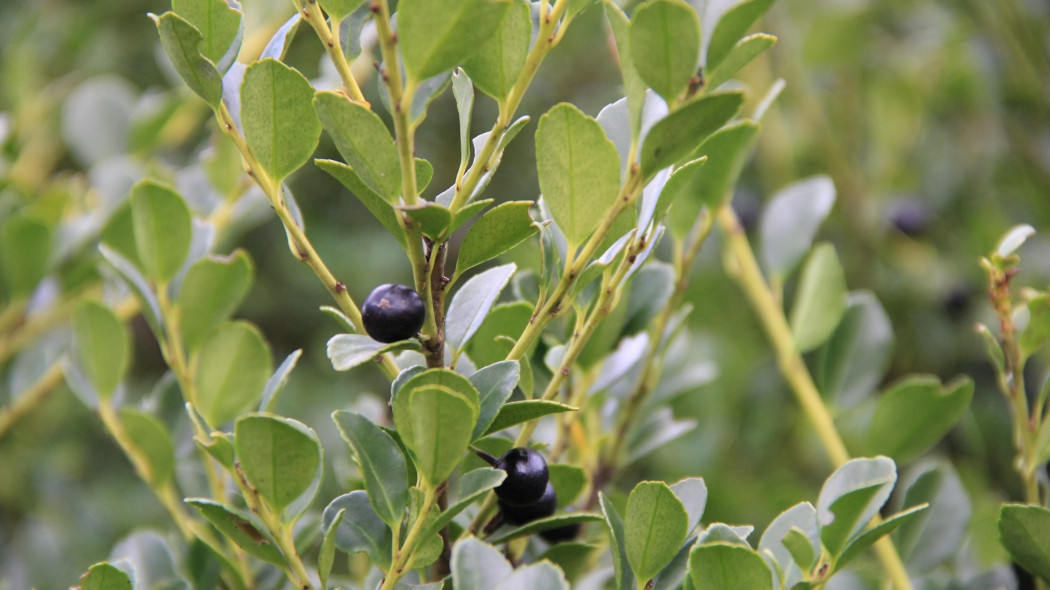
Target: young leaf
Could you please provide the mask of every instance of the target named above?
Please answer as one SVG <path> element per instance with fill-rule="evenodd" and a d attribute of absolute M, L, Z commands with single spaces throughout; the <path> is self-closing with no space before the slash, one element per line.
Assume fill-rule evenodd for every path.
<path fill-rule="evenodd" d="M 248 554 L 265 562 L 280 566 L 285 566 L 286 562 L 278 547 L 264 532 L 259 530 L 248 517 L 241 514 L 235 510 L 211 499 L 197 498 L 191 498 L 184 501 L 197 508 L 203 516 L 217 528 L 223 535 L 232 540 Z"/>
<path fill-rule="evenodd" d="M 532 29 L 529 3 L 525 0 L 511 0 L 507 13 L 491 35 L 463 64 L 463 68 L 481 91 L 498 100 L 504 99 L 516 81 L 527 57 Z"/>
<path fill-rule="evenodd" d="M 170 482 L 174 474 L 175 458 L 174 447 L 171 436 L 163 424 L 154 416 L 129 408 L 121 408 L 119 412 L 121 426 L 134 447 L 140 459 L 144 461 L 147 472 L 139 474 L 154 488 L 162 488 Z"/>
<path fill-rule="evenodd" d="M 1027 240 L 1030 237 L 1036 233 L 1035 229 L 1031 226 L 1026 224 L 1021 224 L 1011 228 L 1000 240 L 995 249 L 995 254 L 1002 258 L 1005 258 L 1015 253 Z"/>
<path fill-rule="evenodd" d="M 690 577 L 695 588 L 699 590 L 731 590 L 747 588 L 749 590 L 772 590 L 773 586 L 772 572 L 761 556 L 749 547 L 725 543 L 714 543 L 705 545 L 697 545 L 690 554 Z"/>
<path fill-rule="evenodd" d="M 247 253 L 240 248 L 227 257 L 211 256 L 198 260 L 187 271 L 178 295 L 177 308 L 184 347 L 192 354 L 203 341 L 208 331 L 228 318 L 244 298 L 252 282 L 253 264 Z"/>
<path fill-rule="evenodd" d="M 774 36 L 761 33 L 757 33 L 743 38 L 734 45 L 725 57 L 707 76 L 704 82 L 707 88 L 715 89 L 730 79 L 733 75 L 774 44 L 778 40 Z"/>
<path fill-rule="evenodd" d="M 413 455 L 415 464 L 426 481 L 435 486 L 445 481 L 461 460 L 468 446 L 478 415 L 478 407 L 470 403 L 466 396 L 442 386 L 429 385 L 401 391 L 394 401 L 393 418 L 403 442 Z"/>
<path fill-rule="evenodd" d="M 730 54 L 731 50 L 752 25 L 768 10 L 775 0 L 746 0 L 737 4 L 722 14 L 712 33 L 707 47 L 705 69 L 709 71 L 717 69 L 722 61 Z"/>
<path fill-rule="evenodd" d="M 321 123 L 312 105 L 314 92 L 308 81 L 297 71 L 274 59 L 268 58 L 251 64 L 246 71 L 241 91 L 241 119 L 248 148 L 276 185 L 306 162 L 317 146 L 321 129 Z"/>
<path fill-rule="evenodd" d="M 150 180 L 143 180 L 132 187 L 130 197 L 136 247 L 139 259 L 147 275 L 156 281 L 167 282 L 179 271 L 189 252 L 192 232 L 192 223 L 189 209 L 180 195 L 173 190 Z"/>
<path fill-rule="evenodd" d="M 465 345 L 479 328 L 501 292 L 516 270 L 516 265 L 512 263 L 484 271 L 468 280 L 454 295 L 446 315 L 446 342 L 453 351 L 461 351 Z"/>
<path fill-rule="evenodd" d="M 367 419 L 358 414 L 344 411 L 336 411 L 332 415 L 342 437 L 350 447 L 362 473 L 370 501 L 378 516 L 392 528 L 400 525 L 407 502 L 408 485 L 405 458 L 392 438 Z"/>
<path fill-rule="evenodd" d="M 573 105 L 562 103 L 554 107 L 541 117 L 536 134 L 536 154 L 540 188 L 554 219 L 572 246 L 581 245 L 599 224 L 607 208 L 613 203 L 619 189 L 619 156 L 614 145 L 606 136 L 600 125 Z"/>
<path fill-rule="evenodd" d="M 831 335 L 839 323 L 846 308 L 848 297 L 844 273 L 833 245 L 826 243 L 822 243 L 813 249 L 802 271 L 790 315 L 790 324 L 797 348 L 803 353 L 811 351 L 825 342 Z"/>
<path fill-rule="evenodd" d="M 633 590 L 635 586 L 635 576 L 631 569 L 626 552 L 624 523 L 609 500 L 604 493 L 599 492 L 599 500 L 602 512 L 606 523 L 614 566 L 616 581 L 616 590 Z"/>
<path fill-rule="evenodd" d="M 365 552 L 377 566 L 386 569 L 390 568 L 392 536 L 391 529 L 375 514 L 365 491 L 359 490 L 337 497 L 325 508 L 322 515 L 323 530 L 328 534 L 331 530 L 335 530 L 335 546 L 349 554 Z M 342 519 L 336 526 L 334 517 L 341 512 L 345 513 Z"/>
<path fill-rule="evenodd" d="M 577 410 L 577 408 L 559 402 L 543 400 L 526 400 L 522 401 L 512 402 L 504 404 L 485 432 L 485 436 L 528 421 L 535 420 L 547 415 Z"/>
<path fill-rule="evenodd" d="M 222 99 L 223 86 L 221 77 L 214 63 L 200 54 L 199 46 L 204 37 L 194 26 L 173 12 L 169 11 L 158 17 L 153 17 L 159 33 L 162 46 L 175 69 L 186 84 L 210 106 L 214 109 L 218 109 Z"/>
<path fill-rule="evenodd" d="M 817 512 L 821 541 L 831 555 L 837 557 L 842 551 L 864 528 L 878 512 L 888 498 L 897 478 L 896 467 L 892 460 L 886 457 L 853 459 L 840 467 L 825 481 L 818 498 Z"/>
<path fill-rule="evenodd" d="M 314 164 L 338 180 L 359 199 L 362 203 L 376 218 L 381 224 L 403 247 L 406 243 L 405 233 L 398 220 L 395 210 L 386 199 L 369 187 L 360 177 L 354 169 L 340 162 L 329 160 L 317 159 Z"/>
<path fill-rule="evenodd" d="M 377 114 L 362 104 L 349 101 L 345 96 L 334 92 L 318 92 L 313 100 L 318 115 L 326 130 L 347 163 L 365 184 L 392 205 L 397 203 L 401 188 L 401 173 L 397 149 L 386 126 Z"/>
<path fill-rule="evenodd" d="M 943 386 L 936 377 L 916 375 L 898 382 L 881 396 L 868 430 L 868 450 L 886 455 L 901 463 L 908 462 L 937 443 L 953 427 L 970 405 L 974 390 L 973 380 L 965 376 Z"/>
<path fill-rule="evenodd" d="M 520 366 L 518 361 L 511 360 L 500 362 L 484 367 L 469 377 L 471 383 L 477 388 L 480 408 L 478 419 L 471 437 L 473 441 L 483 435 L 513 392 L 519 380 L 520 374 Z"/>
<path fill-rule="evenodd" d="M 536 233 L 537 227 L 529 213 L 529 209 L 534 204 L 530 201 L 514 201 L 503 203 L 487 212 L 470 227 L 460 247 L 455 271 L 457 276 L 470 268 L 502 254 Z"/>
<path fill-rule="evenodd" d="M 272 364 L 270 347 L 255 326 L 244 321 L 225 322 L 212 331 L 198 353 L 195 380 L 197 392 L 196 406 L 209 423 L 217 426 L 228 422 L 257 404 L 264 386 L 272 371 Z"/>
<path fill-rule="evenodd" d="M 787 278 L 808 250 L 818 227 L 829 214 L 835 199 L 835 188 L 831 178 L 824 176 L 815 176 L 791 184 L 777 192 L 768 203 L 760 221 L 760 228 L 762 259 L 770 273 L 781 279 Z"/>
<path fill-rule="evenodd" d="M 641 148 L 640 159 L 641 170 L 643 178 L 649 178 L 661 169 L 674 164 L 685 158 L 698 149 L 708 137 L 717 131 L 737 113 L 743 103 L 744 95 L 743 91 L 723 91 L 709 94 L 685 104 L 654 124 L 646 136 Z"/>
<path fill-rule="evenodd" d="M 47 273 L 48 269 L 46 262 L 50 256 L 52 236 L 49 228 L 44 222 L 25 215 L 13 215 L 0 225 L 0 277 L 11 296 L 28 296 Z"/>
<path fill-rule="evenodd" d="M 771 554 L 780 567 L 785 581 L 785 587 L 790 588 L 801 580 L 808 573 L 820 551 L 820 541 L 817 524 L 816 509 L 808 502 L 803 502 L 786 510 L 776 517 L 763 533 L 758 548 L 760 552 Z"/>
<path fill-rule="evenodd" d="M 216 65 L 219 72 L 224 73 L 233 62 L 238 52 L 243 31 L 241 20 L 241 12 L 230 7 L 226 0 L 172 0 L 172 8 L 174 12 L 198 29 L 203 38 L 197 48 L 201 55 Z"/>
<path fill-rule="evenodd" d="M 669 103 L 673 102 L 685 88 L 690 79 L 697 74 L 701 34 L 699 18 L 696 11 L 683 0 L 650 0 L 639 7 L 632 16 L 630 30 L 630 45 L 634 66 L 647 84 Z"/>
<path fill-rule="evenodd" d="M 453 68 L 479 49 L 484 42 L 492 35 L 503 18 L 511 2 L 492 0 L 464 0 L 451 4 L 443 0 L 406 0 L 398 4 L 397 25 L 398 38 L 407 78 L 416 83 Z"/>
<path fill-rule="evenodd" d="M 77 590 L 132 590 L 132 583 L 127 574 L 118 568 L 106 562 L 103 562 L 92 565 L 80 579 L 80 583 Z"/>
<path fill-rule="evenodd" d="M 91 300 L 85 300 L 76 306 L 73 319 L 73 328 L 78 360 L 85 374 L 102 400 L 108 400 L 126 373 L 129 363 L 129 338 L 126 328 L 109 308 Z"/>
<path fill-rule="evenodd" d="M 819 353 L 816 374 L 822 393 L 839 407 L 848 408 L 856 405 L 874 392 L 889 366 L 894 344 L 893 330 L 886 312 L 876 297 L 868 290 L 849 293 L 846 310 L 835 331 Z"/>
<path fill-rule="evenodd" d="M 235 445 L 237 456 L 246 478 L 275 511 L 282 511 L 314 486 L 322 459 L 322 449 L 314 431 L 298 421 L 261 414 L 250 414 L 240 418 L 235 425 Z"/>
<path fill-rule="evenodd" d="M 998 525 L 1001 543 L 1007 550 L 1014 561 L 1045 582 L 1050 582 L 1050 510 L 1037 506 L 1009 504 L 1002 507 Z"/>
<path fill-rule="evenodd" d="M 327 344 L 327 354 L 332 363 L 334 369 L 338 371 L 345 371 L 365 363 L 372 361 L 383 353 L 403 350 L 422 350 L 419 342 L 415 340 L 407 340 L 386 344 L 380 343 L 365 335 L 359 334 L 339 334 L 331 338 Z"/>
<path fill-rule="evenodd" d="M 627 558 L 633 571 L 639 580 L 650 580 L 672 560 L 679 550 L 686 537 L 689 518 L 681 502 L 664 482 L 641 482 L 632 490 L 628 503 L 625 522 L 625 545 Z"/>
<path fill-rule="evenodd" d="M 514 570 L 498 549 L 471 536 L 469 536 L 455 544 L 452 550 L 451 567 L 453 586 L 458 590 L 490 590 L 509 577 Z"/>

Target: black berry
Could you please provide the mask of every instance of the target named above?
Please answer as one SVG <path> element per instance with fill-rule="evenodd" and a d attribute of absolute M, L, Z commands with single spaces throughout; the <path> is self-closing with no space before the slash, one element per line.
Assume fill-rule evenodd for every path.
<path fill-rule="evenodd" d="M 934 216 L 932 211 L 924 202 L 908 200 L 897 203 L 890 211 L 890 220 L 897 230 L 910 237 L 917 237 L 925 234 L 934 222 Z"/>
<path fill-rule="evenodd" d="M 397 284 L 386 284 L 378 286 L 369 294 L 362 308 L 362 320 L 366 331 L 371 338 L 382 343 L 391 343 L 407 339 L 416 335 L 422 327 L 425 319 L 425 306 L 419 294 L 409 287 Z"/>
<path fill-rule="evenodd" d="M 549 473 L 546 461 L 540 453 L 524 446 L 511 449 L 495 461 L 494 467 L 505 471 L 507 475 L 501 485 L 494 490 L 501 503 L 511 506 L 524 506 L 539 501 L 549 487 Z"/>
<path fill-rule="evenodd" d="M 580 523 L 573 523 L 551 529 L 543 530 L 539 534 L 543 539 L 552 544 L 574 540 L 579 534 L 581 527 Z"/>
<path fill-rule="evenodd" d="M 537 501 L 524 506 L 507 504 L 501 499 L 498 503 L 502 514 L 505 521 L 511 524 L 520 526 L 532 521 L 553 515 L 557 507 L 557 497 L 553 487 L 549 482 L 545 485 L 545 490 Z"/>

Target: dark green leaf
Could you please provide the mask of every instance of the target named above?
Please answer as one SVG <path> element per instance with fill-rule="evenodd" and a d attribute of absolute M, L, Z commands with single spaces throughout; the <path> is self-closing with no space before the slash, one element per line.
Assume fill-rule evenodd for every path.
<path fill-rule="evenodd" d="M 124 434 L 132 444 L 138 457 L 144 464 L 138 465 L 149 471 L 140 474 L 153 488 L 158 489 L 168 485 L 174 474 L 175 460 L 174 447 L 171 436 L 163 424 L 154 416 L 129 408 L 120 408 L 119 415 Z"/>
<path fill-rule="evenodd" d="M 318 143 L 322 125 L 312 105 L 314 92 L 308 81 L 299 72 L 272 58 L 268 58 L 254 63 L 247 68 L 241 90 L 241 119 L 248 148 L 276 185 L 304 164 L 312 154 Z"/>
<path fill-rule="evenodd" d="M 846 310 L 837 328 L 819 354 L 816 375 L 824 396 L 844 408 L 852 407 L 874 392 L 889 366 L 894 344 L 894 334 L 889 318 L 877 298 L 868 291 L 850 292 Z"/>
<path fill-rule="evenodd" d="M 675 164 L 698 149 L 706 139 L 729 121 L 739 110 L 743 103 L 744 95 L 742 91 L 724 91 L 710 94 L 685 104 L 653 125 L 646 137 L 641 148 L 640 163 L 643 178 L 649 178 L 660 169 Z"/>
<path fill-rule="evenodd" d="M 687 535 L 688 515 L 681 502 L 664 482 L 642 482 L 635 486 L 629 498 L 625 522 L 625 545 L 627 558 L 635 575 L 641 580 L 650 580 L 672 560 L 679 550 Z"/>
<path fill-rule="evenodd" d="M 885 454 L 902 463 L 910 461 L 934 445 L 950 431 L 970 405 L 974 390 L 974 383 L 968 376 L 957 379 L 943 386 L 936 377 L 919 375 L 904 379 L 882 394 L 868 430 L 867 449 L 872 452 Z"/>
<path fill-rule="evenodd" d="M 686 87 L 691 78 L 697 74 L 697 65 L 699 57 L 701 32 L 699 19 L 695 10 L 682 0 L 650 0 L 639 7 L 632 16 L 630 30 L 630 45 L 634 66 L 647 84 L 669 103 L 673 103 Z"/>
<path fill-rule="evenodd" d="M 1001 543 L 1007 550 L 1014 561 L 1045 582 L 1050 582 L 1050 511 L 1042 507 L 1012 504 L 1002 506 L 998 525 Z"/>
<path fill-rule="evenodd" d="M 129 352 L 130 340 L 125 326 L 109 308 L 91 300 L 85 300 L 76 306 L 73 319 L 73 328 L 78 360 L 85 374 L 102 400 L 108 400 L 126 373 L 130 361 Z"/>
<path fill-rule="evenodd" d="M 478 407 L 476 401 L 472 404 L 466 395 L 438 385 L 426 385 L 418 387 L 405 386 L 394 400 L 393 409 L 394 422 L 403 442 L 412 453 L 416 467 L 430 485 L 435 486 L 445 481 L 462 459 L 469 443 L 478 415 Z"/>
<path fill-rule="evenodd" d="M 317 159 L 315 164 L 341 182 L 351 193 L 355 195 L 387 230 L 403 247 L 406 243 L 405 233 L 398 220 L 396 211 L 386 199 L 369 187 L 360 177 L 355 170 L 343 163 L 331 160 Z"/>
<path fill-rule="evenodd" d="M 190 89 L 201 97 L 214 109 L 218 109 L 222 98 L 222 82 L 221 77 L 214 63 L 200 54 L 200 46 L 203 38 L 200 32 L 191 24 L 181 17 L 169 11 L 158 17 L 153 17 L 159 32 L 161 43 L 169 59 L 180 76 Z"/>
<path fill-rule="evenodd" d="M 696 590 L 736 590 L 745 588 L 749 590 L 772 590 L 773 586 L 772 572 L 761 556 L 749 547 L 724 543 L 697 545 L 690 554 L 690 577 Z"/>
<path fill-rule="evenodd" d="M 466 270 L 502 254 L 536 233 L 537 228 L 528 212 L 533 203 L 529 201 L 513 201 L 503 203 L 487 212 L 470 227 L 460 247 L 456 267 L 456 275 L 460 275 Z"/>
<path fill-rule="evenodd" d="M 186 499 L 187 503 L 197 508 L 205 518 L 215 526 L 225 536 L 232 540 L 247 553 L 253 557 L 275 565 L 284 566 L 286 561 L 275 543 L 262 531 L 255 526 L 248 517 L 238 513 L 235 509 L 227 507 L 213 500 L 200 498 Z"/>
<path fill-rule="evenodd" d="M 225 423 L 256 406 L 272 370 L 271 350 L 256 326 L 243 321 L 224 323 L 211 332 L 199 351 L 195 379 L 197 394 L 197 408 L 209 423 L 217 426 Z"/>
<path fill-rule="evenodd" d="M 401 190 L 401 173 L 398 153 L 386 125 L 374 112 L 364 105 L 350 101 L 343 95 L 333 92 L 318 92 L 314 98 L 314 105 L 324 127 L 349 166 L 368 187 L 391 204 L 396 204 Z"/>
<path fill-rule="evenodd" d="M 173 190 L 150 180 L 143 180 L 132 187 L 130 197 L 136 247 L 139 259 L 147 276 L 157 281 L 167 282 L 179 271 L 189 252 L 192 234 L 192 224 L 190 212 L 183 198 Z"/>
<path fill-rule="evenodd" d="M 513 426 L 553 414 L 577 410 L 577 408 L 558 402 L 542 400 L 526 400 L 522 401 L 505 403 L 486 431 L 485 436 Z"/>
<path fill-rule="evenodd" d="M 0 226 L 0 276 L 12 297 L 28 296 L 46 274 L 48 270 L 47 262 L 51 251 L 51 232 L 48 226 L 41 221 L 25 215 L 13 215 Z"/>
<path fill-rule="evenodd" d="M 516 361 L 510 360 L 495 363 L 484 367 L 472 375 L 469 379 L 478 391 L 480 409 L 478 419 L 471 437 L 473 441 L 483 435 L 513 392 L 519 380 L 520 374 L 520 364 Z"/>
<path fill-rule="evenodd" d="M 398 394 L 401 389 L 409 390 L 426 386 L 434 385 L 446 388 L 458 394 L 463 395 L 470 404 L 476 407 L 480 405 L 479 393 L 471 380 L 449 369 L 438 368 L 414 371 L 417 367 L 403 371 L 399 376 L 399 381 L 402 375 L 406 376 L 399 387 L 396 381 L 392 386 L 392 400 L 396 400 Z"/>
<path fill-rule="evenodd" d="M 106 562 L 102 562 L 91 566 L 85 574 L 80 579 L 79 590 L 132 590 L 132 582 L 126 573 L 114 566 Z"/>
<path fill-rule="evenodd" d="M 816 246 L 812 251 L 802 270 L 790 315 L 790 323 L 793 336 L 799 351 L 805 353 L 817 348 L 829 338 L 839 323 L 846 309 L 848 298 L 844 272 L 839 261 L 833 245 L 829 243 L 823 243 Z"/>
<path fill-rule="evenodd" d="M 412 84 L 453 68 L 479 49 L 497 28 L 511 2 L 492 0 L 464 0 L 451 4 L 443 0 L 404 0 L 398 4 L 397 24 L 399 45 L 405 66 L 406 75 Z"/>
<path fill-rule="evenodd" d="M 358 414 L 344 411 L 336 411 L 332 416 L 344 441 L 350 446 L 362 474 L 370 501 L 378 516 L 393 528 L 400 525 L 407 502 L 408 485 L 405 459 L 393 439 L 367 419 Z"/>
<path fill-rule="evenodd" d="M 329 530 L 335 530 L 335 545 L 341 550 L 350 554 L 366 552 L 375 564 L 381 568 L 388 569 L 391 563 L 391 554 L 392 534 L 390 529 L 375 513 L 368 499 L 366 492 L 359 490 L 337 497 L 324 509 L 322 517 L 323 528 L 328 536 Z M 342 520 L 335 526 L 335 518 L 338 513 L 344 513 Z"/>
<path fill-rule="evenodd" d="M 557 514 L 530 522 L 524 525 L 514 528 L 501 530 L 499 534 L 493 536 L 489 541 L 494 544 L 500 544 L 535 534 L 542 531 L 579 523 L 602 521 L 602 516 L 596 513 L 590 512 L 577 511 Z"/>
<path fill-rule="evenodd" d="M 490 37 L 463 64 L 463 68 L 481 91 L 498 100 L 504 99 L 517 79 L 527 56 L 532 28 L 529 3 L 525 0 L 512 0 L 507 13 Z"/>
<path fill-rule="evenodd" d="M 862 533 L 845 548 L 835 563 L 835 570 L 839 571 L 857 556 L 881 538 L 891 533 L 896 529 L 906 523 L 914 520 L 919 514 L 928 509 L 928 505 L 923 504 L 894 515 L 878 524 L 867 529 Z"/>
<path fill-rule="evenodd" d="M 750 156 L 759 127 L 757 123 L 745 120 L 728 125 L 711 135 L 690 157 L 708 156 L 707 162 L 693 177 L 685 194 L 695 195 L 690 199 L 692 207 L 682 212 L 681 204 L 670 217 L 672 230 L 678 235 L 685 235 L 691 226 L 701 205 L 705 205 L 712 210 L 729 200 L 743 168 Z"/>
<path fill-rule="evenodd" d="M 417 226 L 424 235 L 434 241 L 438 241 L 449 233 L 452 217 L 451 212 L 445 207 L 435 203 L 425 202 L 418 205 L 410 206 L 399 206 L 394 208 L 408 217 Z"/>
<path fill-rule="evenodd" d="M 199 260 L 190 267 L 183 281 L 178 296 L 177 306 L 184 347 L 192 354 L 203 341 L 208 331 L 228 318 L 244 298 L 252 282 L 253 264 L 247 253 L 240 248 L 227 257 L 210 256 Z"/>
<path fill-rule="evenodd" d="M 746 0 L 737 4 L 722 14 L 712 34 L 707 47 L 705 70 L 710 71 L 716 69 L 752 25 L 768 10 L 775 0 Z"/>
<path fill-rule="evenodd" d="M 314 431 L 294 420 L 261 414 L 252 414 L 240 418 L 235 424 L 235 446 L 238 459 L 248 481 L 276 512 L 282 511 L 310 490 L 318 477 L 322 458 L 321 446 Z"/>

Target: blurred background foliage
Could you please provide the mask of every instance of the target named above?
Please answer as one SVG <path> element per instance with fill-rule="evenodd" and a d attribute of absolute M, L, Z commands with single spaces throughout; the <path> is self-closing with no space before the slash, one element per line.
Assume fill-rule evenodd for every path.
<path fill-rule="evenodd" d="M 1021 497 L 1013 468 L 1008 412 L 997 391 L 973 323 L 989 317 L 978 259 L 1009 226 L 1024 222 L 1042 231 L 1024 247 L 1020 284 L 1046 286 L 1050 273 L 1050 4 L 1037 0 L 781 0 L 764 19 L 760 28 L 779 37 L 778 45 L 741 73 L 755 100 L 779 77 L 788 85 L 765 118 L 756 153 L 733 200 L 741 219 L 752 227 L 770 194 L 799 178 L 824 172 L 834 179 L 839 199 L 820 236 L 835 242 L 851 289 L 869 289 L 883 302 L 895 330 L 896 343 L 888 382 L 910 372 L 974 376 L 977 386 L 972 410 L 937 451 L 951 457 L 974 501 L 971 542 L 982 565 L 1001 560 L 994 530 L 998 502 Z M 147 171 L 188 183 L 180 171 L 200 160 L 212 137 L 208 111 L 169 71 L 147 13 L 167 10 L 167 0 L 47 0 L 0 3 L 0 222 L 18 212 L 51 223 L 68 214 L 104 207 Z M 760 531 L 779 511 L 814 494 L 830 468 L 798 412 L 748 305 L 722 268 L 717 239 L 710 241 L 696 266 L 689 297 L 697 363 L 711 359 L 719 369 L 716 380 L 681 399 L 676 413 L 699 419 L 699 427 L 627 474 L 624 481 L 704 476 L 711 493 L 705 520 L 755 524 Z M 0 437 L 0 588 L 69 587 L 88 565 L 105 558 L 112 544 L 140 522 L 167 525 L 164 513 L 89 412 L 62 386 Z M 384 393 L 381 373 L 367 368 L 337 375 L 325 356 L 324 343 L 339 328 L 317 308 L 330 302 L 322 286 L 288 252 L 282 228 L 265 210 L 225 234 L 223 252 L 241 244 L 255 261 L 257 280 L 240 313 L 260 326 L 274 347 L 275 361 L 301 347 L 305 353 L 279 409 L 319 429 L 329 451 L 328 498 L 343 489 L 345 452 L 326 416 L 364 392 Z M 308 167 L 291 181 L 314 245 L 359 302 L 378 283 L 409 281 L 410 268 L 393 241 L 336 181 Z M 592 116 L 622 93 L 602 11 L 590 9 L 574 22 L 568 36 L 544 64 L 520 110 L 534 119 L 556 102 L 571 101 Z M 433 162 L 436 174 L 426 197 L 452 182 L 458 162 L 456 113 L 449 91 L 433 105 L 417 139 L 418 155 Z M 533 199 L 538 195 L 531 127 L 510 148 L 487 193 L 499 200 Z M 247 1 L 244 59 L 253 57 L 294 8 L 284 0 Z M 62 293 L 74 293 L 94 276 L 97 251 L 72 248 L 51 252 L 51 263 L 62 267 Z M 142 320 L 135 326 L 135 381 L 147 392 L 165 366 Z M 321 67 L 321 46 L 306 28 L 300 30 L 288 60 L 321 87 L 332 74 Z M 0 402 L 19 390 L 23 358 L 0 359 Z M 528 242 L 503 257 L 534 268 L 537 264 L 535 242 Z M 357 63 L 369 100 L 379 103 L 368 55 Z M 493 103 L 478 100 L 474 133 L 487 128 L 496 112 Z M 1042 384 L 1047 358 L 1030 364 L 1032 387 Z M 179 411 L 177 396 L 154 392 L 150 399 Z M 335 148 L 323 138 L 319 156 L 332 157 Z"/>

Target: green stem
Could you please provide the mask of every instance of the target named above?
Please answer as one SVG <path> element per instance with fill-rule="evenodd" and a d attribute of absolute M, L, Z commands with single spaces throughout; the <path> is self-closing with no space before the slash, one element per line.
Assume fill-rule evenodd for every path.
<path fill-rule="evenodd" d="M 298 590 L 312 590 L 313 586 L 308 573 L 295 547 L 292 535 L 292 526 L 287 526 L 280 520 L 280 515 L 272 511 L 269 506 L 262 498 L 257 489 L 248 482 L 243 470 L 240 466 L 235 465 L 234 480 L 241 492 L 246 504 L 251 512 L 256 515 L 270 537 L 277 546 L 286 562 L 286 567 L 281 567 L 286 575 Z"/>
<path fill-rule="evenodd" d="M 331 26 L 326 21 L 316 0 L 306 0 L 305 8 L 300 0 L 292 0 L 296 8 L 315 30 L 341 78 L 345 89 L 352 100 L 363 103 L 368 104 L 352 73 L 349 62 L 343 52 L 338 28 L 340 23 L 332 22 Z"/>
<path fill-rule="evenodd" d="M 428 483 L 424 483 L 424 500 L 421 508 L 413 524 L 406 537 L 403 545 L 396 552 L 391 566 L 379 590 L 390 590 L 396 586 L 398 581 L 405 575 L 407 567 L 413 555 L 413 551 L 426 522 L 426 517 L 434 506 L 438 496 L 436 487 Z"/>
<path fill-rule="evenodd" d="M 837 467 L 847 462 L 851 457 L 835 426 L 830 412 L 817 389 L 796 345 L 787 320 L 760 271 L 757 261 L 735 214 L 728 205 L 722 205 L 718 212 L 718 221 L 727 241 L 727 266 L 734 277 L 740 284 L 755 310 L 775 350 L 780 371 L 788 382 L 799 404 L 810 420 L 833 465 Z M 911 590 L 912 586 L 905 568 L 895 547 L 889 537 L 883 537 L 874 546 L 880 562 L 897 590 Z M 882 522 L 877 516 L 872 523 Z"/>

